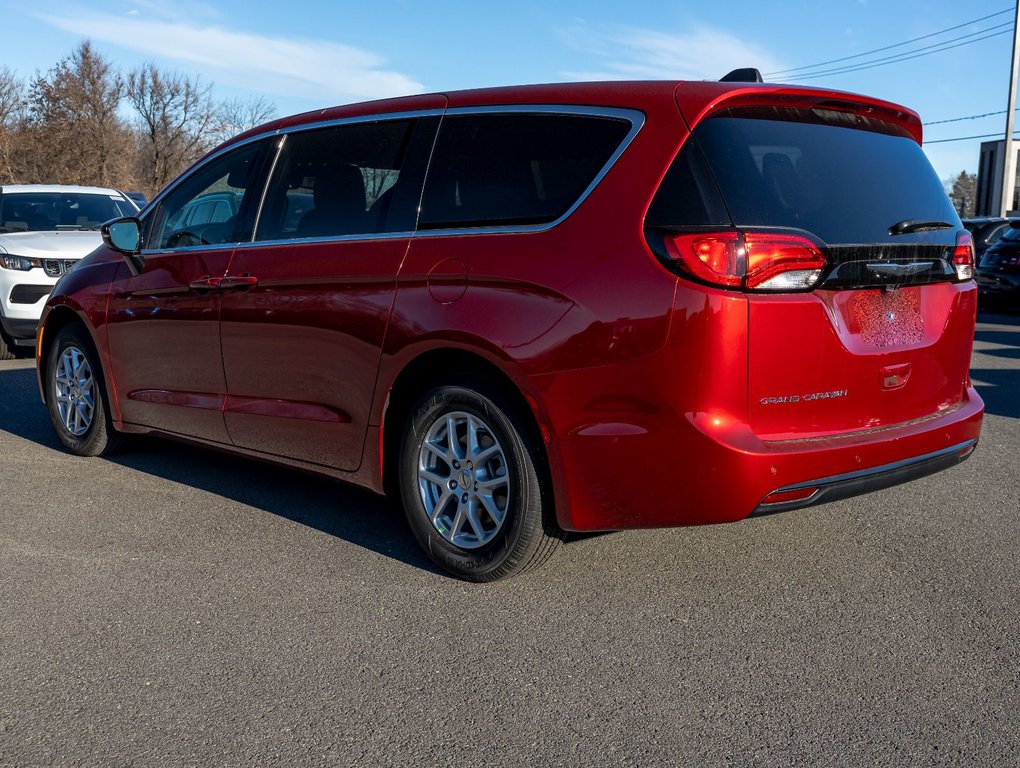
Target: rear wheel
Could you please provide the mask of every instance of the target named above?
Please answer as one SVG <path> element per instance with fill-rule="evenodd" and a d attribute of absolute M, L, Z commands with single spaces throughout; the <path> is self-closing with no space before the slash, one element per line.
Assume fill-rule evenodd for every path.
<path fill-rule="evenodd" d="M 86 331 L 80 325 L 70 325 L 59 331 L 48 354 L 45 379 L 46 397 L 51 421 L 61 443 L 69 452 L 82 456 L 97 456 L 112 453 L 122 447 L 125 438 L 114 430 L 110 417 L 104 382 L 97 352 Z"/>
<path fill-rule="evenodd" d="M 491 581 L 526 571 L 549 559 L 562 537 L 554 523 L 545 485 L 541 454 L 536 451 L 513 409 L 478 381 L 439 386 L 426 394 L 418 403 L 406 425 L 401 446 L 400 491 L 405 513 L 415 538 L 434 562 L 458 577 L 473 581 Z"/>

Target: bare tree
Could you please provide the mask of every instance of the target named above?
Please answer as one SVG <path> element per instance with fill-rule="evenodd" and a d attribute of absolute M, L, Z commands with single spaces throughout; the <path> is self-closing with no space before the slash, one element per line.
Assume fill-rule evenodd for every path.
<path fill-rule="evenodd" d="M 277 106 L 262 95 L 250 97 L 246 99 L 237 98 L 223 101 L 217 110 L 215 123 L 212 127 L 210 135 L 213 143 L 218 144 L 238 134 L 258 126 L 274 118 Z"/>
<path fill-rule="evenodd" d="M 0 68 L 0 125 L 5 126 L 20 112 L 24 101 L 24 84 L 14 71 L 5 66 Z"/>
<path fill-rule="evenodd" d="M 215 107 L 210 98 L 211 85 L 202 86 L 198 78 L 192 79 L 179 73 L 163 73 L 152 63 L 148 63 L 129 73 L 127 80 L 127 97 L 140 117 L 141 164 L 146 191 L 152 195 L 175 177 L 211 146 L 210 131 L 214 123 Z"/>
<path fill-rule="evenodd" d="M 66 58 L 60 61 L 46 76 L 37 75 L 30 85 L 28 100 L 29 111 L 26 152 L 31 180 L 111 186 L 123 182 L 130 166 L 130 131 L 118 112 L 125 84 L 108 61 L 95 50 L 90 41 L 85 40 Z"/>
<path fill-rule="evenodd" d="M 24 82 L 9 68 L 3 66 L 0 70 L 0 183 L 10 183 L 18 180 L 11 161 L 18 120 L 23 116 L 25 88 Z"/>
<path fill-rule="evenodd" d="M 66 57 L 45 73 L 37 73 L 26 83 L 7 67 L 0 66 L 0 183 L 21 182 L 72 183 L 139 189 L 153 195 L 215 144 L 272 119 L 277 107 L 264 97 L 238 98 L 218 103 L 211 98 L 212 86 L 176 72 L 166 73 L 150 62 L 122 77 L 88 40 L 83 41 Z M 119 109 L 125 97 L 138 117 L 124 119 Z"/>

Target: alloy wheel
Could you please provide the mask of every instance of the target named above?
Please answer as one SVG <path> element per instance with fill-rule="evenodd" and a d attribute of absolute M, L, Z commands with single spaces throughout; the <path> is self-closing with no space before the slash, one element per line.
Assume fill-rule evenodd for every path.
<path fill-rule="evenodd" d="M 461 549 L 476 549 L 492 541 L 503 527 L 511 502 L 509 469 L 504 451 L 491 427 L 477 415 L 461 411 L 441 413 L 428 429 L 419 449 L 417 475 L 420 496 L 426 514 L 434 527 L 443 538 Z"/>
<path fill-rule="evenodd" d="M 69 434 L 75 437 L 80 437 L 88 431 L 92 423 L 95 410 L 95 385 L 92 370 L 85 354 L 77 347 L 72 345 L 64 348 L 57 365 L 54 378 L 54 394 L 60 421 Z"/>

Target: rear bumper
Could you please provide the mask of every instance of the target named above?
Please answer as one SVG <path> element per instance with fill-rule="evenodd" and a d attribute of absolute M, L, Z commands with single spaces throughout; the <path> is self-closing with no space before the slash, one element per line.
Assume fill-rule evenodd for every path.
<path fill-rule="evenodd" d="M 783 487 L 770 495 L 808 493 L 812 494 L 796 500 L 769 502 L 768 497 L 752 512 L 750 516 L 762 516 L 826 503 L 887 488 L 924 477 L 952 467 L 969 458 L 978 443 L 974 439 L 931 453 L 864 470 L 819 479 Z"/>
<path fill-rule="evenodd" d="M 719 290 L 678 288 L 667 345 L 659 352 L 621 364 L 548 373 L 532 379 L 546 426 L 558 522 L 565 530 L 584 531 L 681 526 L 733 522 L 750 517 L 774 492 L 815 486 L 819 492 L 800 495 L 799 502 L 817 503 L 906 481 L 953 464 L 952 450 L 978 441 L 985 407 L 975 389 L 964 385 L 973 337 L 977 292 L 970 282 L 930 286 L 924 338 L 899 355 L 863 343 L 859 337 L 840 337 L 824 299 L 816 295 L 763 297 L 755 301 L 772 310 L 756 330 L 761 348 L 775 350 L 783 363 L 769 373 L 786 385 L 769 388 L 776 393 L 852 388 L 854 395 L 799 405 L 788 421 L 801 420 L 805 430 L 793 433 L 754 412 L 757 398 L 770 393 L 760 381 L 749 397 L 753 318 L 746 295 Z M 881 365 L 911 361 L 918 388 L 878 388 Z M 827 355 L 806 356 L 802 350 L 823 350 Z"/>
<path fill-rule="evenodd" d="M 733 522 L 755 515 L 814 505 L 907 482 L 950 467 L 963 460 L 979 439 L 984 407 L 974 388 L 968 388 L 962 403 L 943 413 L 880 429 L 803 440 L 762 441 L 743 423 L 717 419 L 704 414 L 678 414 L 659 411 L 635 428 L 585 429 L 560 436 L 558 469 L 566 482 L 556 498 L 559 524 L 567 530 L 582 531 L 681 526 Z M 817 487 L 809 497 L 771 506 L 763 503 L 776 492 Z"/>

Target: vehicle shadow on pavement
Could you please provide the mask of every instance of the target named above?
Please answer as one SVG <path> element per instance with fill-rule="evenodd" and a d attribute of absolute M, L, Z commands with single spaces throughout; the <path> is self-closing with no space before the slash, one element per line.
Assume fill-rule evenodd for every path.
<path fill-rule="evenodd" d="M 214 450 L 156 438 L 139 438 L 132 441 L 130 450 L 98 461 L 108 460 L 119 465 L 226 498 L 304 525 L 418 568 L 438 574 L 442 573 L 419 549 L 400 512 L 384 499 L 366 491 L 325 478 L 221 453 Z M 62 450 L 51 426 L 47 412 L 39 397 L 34 367 L 7 368 L 0 369 L 0 431 L 55 450 Z M 90 481 L 87 474 L 81 482 Z"/>
<path fill-rule="evenodd" d="M 133 470 L 153 475 L 238 502 L 331 535 L 412 566 L 439 574 L 443 573 L 422 553 L 414 540 L 401 511 L 386 499 L 362 489 L 323 477 L 166 439 L 142 437 L 134 439 L 130 451 L 108 457 L 110 461 Z"/>
<path fill-rule="evenodd" d="M 35 368 L 28 363 L 22 364 L 31 367 L 6 368 L 0 370 L 0 430 L 47 447 L 59 449 L 60 445 L 50 423 L 46 409 L 41 400 L 37 384 Z"/>
<path fill-rule="evenodd" d="M 986 413 L 1020 419 L 1020 370 L 1000 368 L 993 369 L 983 368 L 971 369 L 971 375 L 975 387 L 984 402 Z"/>
<path fill-rule="evenodd" d="M 1020 419 L 1020 369 L 1013 361 L 1020 360 L 1020 315 L 991 314 L 982 312 L 978 318 L 979 322 L 998 326 L 994 328 L 979 327 L 975 334 L 975 341 L 1000 345 L 994 349 L 976 349 L 976 355 L 1009 360 L 1003 367 L 974 367 L 970 372 L 975 387 L 984 401 L 986 413 Z"/>

